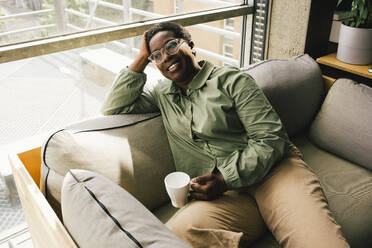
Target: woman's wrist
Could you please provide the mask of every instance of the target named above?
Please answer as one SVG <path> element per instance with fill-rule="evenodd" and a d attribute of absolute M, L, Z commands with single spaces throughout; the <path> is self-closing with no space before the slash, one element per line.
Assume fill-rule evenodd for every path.
<path fill-rule="evenodd" d="M 143 72 L 149 62 L 147 54 L 142 53 L 141 52 L 131 64 L 128 68 L 133 71 L 138 72 Z"/>

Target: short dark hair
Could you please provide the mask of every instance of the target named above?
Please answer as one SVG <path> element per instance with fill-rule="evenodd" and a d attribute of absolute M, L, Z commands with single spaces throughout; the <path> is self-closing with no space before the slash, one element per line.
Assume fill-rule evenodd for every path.
<path fill-rule="evenodd" d="M 152 37 L 159 32 L 164 31 L 169 31 L 173 33 L 176 39 L 177 38 L 181 38 L 185 40 L 189 45 L 191 41 L 191 36 L 189 32 L 182 26 L 178 24 L 170 22 L 161 22 L 163 23 L 156 24 L 145 33 L 146 45 L 149 52 L 150 50 L 149 44 Z"/>

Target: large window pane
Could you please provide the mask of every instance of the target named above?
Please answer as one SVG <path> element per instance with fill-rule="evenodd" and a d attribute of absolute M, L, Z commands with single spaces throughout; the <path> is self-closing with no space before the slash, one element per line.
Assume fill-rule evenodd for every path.
<path fill-rule="evenodd" d="M 229 18 L 234 20 L 234 24 L 233 28 L 225 26 L 226 20 L 222 20 L 203 24 L 196 25 L 189 28 L 192 37 L 195 42 L 198 55 L 199 59 L 206 59 L 210 61 L 219 66 L 227 64 L 239 67 L 240 47 L 241 38 L 240 34 L 241 26 L 241 17 L 237 17 L 233 18 Z M 229 46 L 229 54 L 225 53 L 226 46 Z"/>
<path fill-rule="evenodd" d="M 177 14 L 186 13 L 241 4 L 243 0 L 143 0 L 139 1 L 123 0 L 4 0 L 0 2 L 0 45 L 8 44 L 68 33 L 108 26 L 132 22 Z M 231 26 L 231 21 L 226 22 Z"/>
<path fill-rule="evenodd" d="M 0 125 L 0 146 L 30 136 L 55 130 L 69 123 L 99 115 L 102 102 L 106 93 L 109 89 L 115 76 L 121 69 L 130 64 L 137 54 L 140 42 L 142 37 L 136 37 L 123 40 L 47 55 L 6 63 L 0 64 L 0 98 L 2 103 Z M 188 27 L 194 41 L 197 52 L 197 60 L 206 59 L 217 65 L 227 64 L 232 65 L 238 65 L 240 50 L 240 36 L 239 32 L 241 17 L 236 17 L 234 21 L 235 31 L 224 29 L 224 20 Z M 146 70 L 152 83 L 162 76 L 151 62 Z M 228 46 L 228 56 L 223 51 Z M 231 33 L 223 33 L 227 31 Z"/>

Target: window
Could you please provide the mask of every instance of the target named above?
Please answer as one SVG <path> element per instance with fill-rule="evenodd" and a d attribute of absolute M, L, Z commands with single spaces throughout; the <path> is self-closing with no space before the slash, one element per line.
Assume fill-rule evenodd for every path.
<path fill-rule="evenodd" d="M 201 0 L 145 0 L 141 1 L 113 0 L 40 0 L 38 6 L 17 6 L 13 3 L 23 1 L 0 1 L 0 99 L 4 106 L 0 123 L 0 146 L 26 137 L 52 131 L 69 123 L 99 115 L 102 102 L 116 74 L 133 60 L 138 52 L 142 33 L 154 23 L 166 20 L 179 22 L 187 27 L 194 39 L 198 59 L 206 59 L 217 65 L 227 65 L 240 66 L 239 56 L 241 36 L 240 30 L 226 29 L 226 25 L 239 27 L 243 20 L 242 15 L 252 13 L 254 7 L 242 5 L 243 1 Z M 152 80 L 162 77 L 152 64 L 146 69 Z"/>

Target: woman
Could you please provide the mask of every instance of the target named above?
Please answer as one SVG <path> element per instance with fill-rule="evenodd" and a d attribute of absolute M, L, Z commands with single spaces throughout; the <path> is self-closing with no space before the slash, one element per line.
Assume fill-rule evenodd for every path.
<path fill-rule="evenodd" d="M 299 152 L 291 143 L 278 116 L 253 79 L 248 75 L 232 67 L 217 67 L 207 61 L 196 62 L 194 44 L 189 33 L 181 26 L 167 22 L 156 25 L 145 33 L 139 54 L 130 66 L 120 72 L 104 104 L 103 111 L 105 115 L 128 113 L 138 113 L 161 112 L 175 162 L 176 168 L 189 174 L 193 182 L 191 195 L 195 200 L 191 202 L 179 212 L 172 222 L 172 229 L 176 234 L 194 247 L 237 247 L 251 244 L 265 232 L 265 223 L 281 245 L 285 247 L 349 247 L 329 210 L 318 180 L 303 161 Z M 161 81 L 152 89 L 144 88 L 147 76 L 143 72 L 150 61 L 154 62 L 166 79 Z"/>

